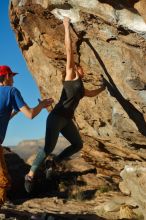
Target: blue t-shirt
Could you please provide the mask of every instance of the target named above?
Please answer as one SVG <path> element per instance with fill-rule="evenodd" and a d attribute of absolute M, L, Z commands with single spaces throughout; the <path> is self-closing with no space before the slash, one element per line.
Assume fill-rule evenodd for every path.
<path fill-rule="evenodd" d="M 0 142 L 2 143 L 5 137 L 6 132 L 7 128 L 11 115 L 12 110 L 15 110 L 13 111 L 18 112 L 20 108 L 26 105 L 26 104 L 23 99 L 19 90 L 14 87 L 10 86 L 0 86 Z"/>

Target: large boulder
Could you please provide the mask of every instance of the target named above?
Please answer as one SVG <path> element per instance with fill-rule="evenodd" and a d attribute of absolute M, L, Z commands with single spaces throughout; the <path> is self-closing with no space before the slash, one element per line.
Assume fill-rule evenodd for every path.
<path fill-rule="evenodd" d="M 90 173 L 81 177 L 80 181 L 87 182 L 87 186 L 96 188 L 97 194 L 94 193 L 97 207 L 96 211 L 98 215 L 112 219 L 116 214 L 112 213 L 117 211 L 117 218 L 126 218 L 137 219 L 135 212 L 141 207 L 144 217 L 145 213 L 143 206 L 136 199 L 136 194 L 133 193 L 132 203 L 129 199 L 124 202 L 125 197 L 113 200 L 110 198 L 114 196 L 113 190 L 119 197 L 118 186 L 121 179 L 119 175 L 125 164 L 130 164 L 129 160 L 135 161 L 140 166 L 142 161 L 146 159 L 146 96 L 146 18 L 145 14 L 146 4 L 145 0 L 124 0 L 120 1 L 110 0 L 47 0 L 11 0 L 10 7 L 10 20 L 20 48 L 27 63 L 28 67 L 34 78 L 40 90 L 42 97 L 53 97 L 56 105 L 59 98 L 62 86 L 62 76 L 64 75 L 66 62 L 66 56 L 64 44 L 64 28 L 61 20 L 63 16 L 69 16 L 72 22 L 71 29 L 75 60 L 81 64 L 86 74 L 83 80 L 86 88 L 93 89 L 98 87 L 98 81 L 102 74 L 106 81 L 107 86 L 106 90 L 97 97 L 93 98 L 83 98 L 80 103 L 75 115 L 75 121 L 84 139 L 85 144 L 82 155 L 85 161 L 90 163 L 96 168 L 97 174 Z M 133 178 L 130 176 L 130 182 L 131 186 L 125 188 L 125 184 L 121 182 L 120 187 L 128 196 L 132 191 L 132 186 L 138 191 L 139 187 L 138 184 L 131 182 Z M 105 193 L 100 194 L 99 191 L 106 191 L 108 196 L 104 200 Z M 144 183 L 139 190 L 144 193 Z M 69 167 L 70 171 L 74 162 Z M 104 214 L 100 212 L 104 210 Z M 103 203 L 107 200 L 108 203 Z"/>
<path fill-rule="evenodd" d="M 45 1 L 41 0 L 12 0 L 10 4 L 10 15 L 11 23 L 16 35 L 17 40 L 21 49 L 30 71 L 34 77 L 43 97 L 53 97 L 56 103 L 60 95 L 62 84 L 62 76 L 65 70 L 66 58 L 64 43 L 64 30 L 61 19 L 65 15 L 70 17 L 72 21 L 71 35 L 72 35 L 75 60 L 81 64 L 85 72 L 84 82 L 86 87 L 92 89 L 98 87 L 98 80 L 102 74 L 107 79 L 107 89 L 97 97 L 93 98 L 83 98 L 76 112 L 75 120 L 83 136 L 88 137 L 97 143 L 101 142 L 110 153 L 127 158 L 133 157 L 142 160 L 146 158 L 145 150 L 137 152 L 136 150 L 146 145 L 146 124 L 145 119 L 146 107 L 146 85 L 146 27 L 144 10 L 145 6 L 145 1 L 102 1 L 93 0 L 89 1 L 85 0 L 81 1 L 77 0 L 49 0 Z M 84 140 L 88 143 L 88 138 Z M 133 155 L 138 154 L 138 156 Z"/>

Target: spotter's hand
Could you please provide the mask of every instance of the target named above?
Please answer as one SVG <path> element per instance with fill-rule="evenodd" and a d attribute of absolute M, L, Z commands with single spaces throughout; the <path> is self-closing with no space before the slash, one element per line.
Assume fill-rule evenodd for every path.
<path fill-rule="evenodd" d="M 52 98 L 48 98 L 50 99 L 44 99 L 42 100 L 38 99 L 39 103 L 39 106 L 40 104 L 42 108 L 46 108 L 50 106 L 51 106 L 54 101 Z"/>

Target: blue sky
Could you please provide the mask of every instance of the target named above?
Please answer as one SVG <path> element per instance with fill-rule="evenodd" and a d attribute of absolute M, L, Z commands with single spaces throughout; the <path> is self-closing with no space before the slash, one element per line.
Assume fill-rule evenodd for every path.
<path fill-rule="evenodd" d="M 34 107 L 38 103 L 37 99 L 40 98 L 40 93 L 34 80 L 32 76 L 27 67 L 26 62 L 23 57 L 16 40 L 15 35 L 11 27 L 8 14 L 8 10 L 9 0 L 1 0 L 0 3 L 0 65 L 7 65 L 11 67 L 13 72 L 21 73 L 14 78 L 14 86 L 19 89 L 25 101 L 30 107 Z M 32 120 L 28 119 L 21 113 L 16 116 L 10 121 L 5 140 L 2 144 L 6 146 L 11 145 L 15 145 L 22 140 L 35 139 L 43 138 L 45 134 L 45 128 L 46 118 L 48 114 L 45 108 L 37 117 Z"/>

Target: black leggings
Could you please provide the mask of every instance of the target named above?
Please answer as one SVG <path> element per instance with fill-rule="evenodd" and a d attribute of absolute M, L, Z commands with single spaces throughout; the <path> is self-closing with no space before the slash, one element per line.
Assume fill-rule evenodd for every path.
<path fill-rule="evenodd" d="M 42 163 L 47 156 L 53 151 L 56 145 L 59 135 L 60 132 L 71 144 L 70 146 L 69 146 L 60 153 L 55 159 L 55 161 L 59 162 L 68 157 L 76 153 L 82 148 L 83 144 L 79 133 L 77 128 L 72 120 L 73 119 L 68 119 L 64 117 L 58 115 L 52 112 L 48 115 L 46 126 L 45 144 L 44 149 L 41 149 L 38 153 L 35 160 L 34 161 L 31 168 L 31 171 L 36 172 L 36 171 Z"/>

